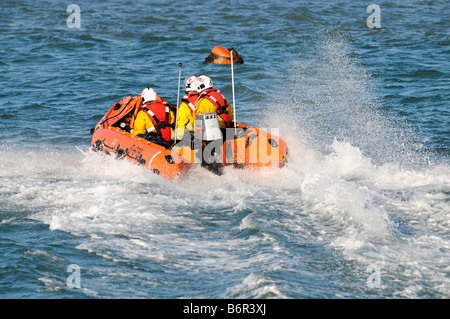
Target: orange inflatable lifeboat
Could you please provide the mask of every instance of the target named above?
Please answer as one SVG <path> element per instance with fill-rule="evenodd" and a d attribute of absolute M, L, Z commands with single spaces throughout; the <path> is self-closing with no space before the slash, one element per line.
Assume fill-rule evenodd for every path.
<path fill-rule="evenodd" d="M 235 127 L 224 130 L 220 129 L 216 113 L 197 114 L 195 124 L 195 131 L 193 139 L 188 141 L 179 141 L 171 147 L 167 148 L 131 134 L 135 117 L 142 104 L 141 97 L 137 97 L 126 97 L 114 104 L 106 114 L 91 131 L 92 135 L 91 144 L 94 150 L 99 151 L 135 162 L 168 179 L 172 179 L 184 175 L 193 165 L 200 165 L 220 175 L 224 166 L 233 166 L 239 168 L 251 167 L 260 170 L 273 170 L 284 166 L 287 159 L 287 147 L 284 141 L 276 135 L 238 122 Z"/>
<path fill-rule="evenodd" d="M 211 52 L 207 58 L 206 56 L 204 63 L 226 64 L 231 64 L 231 50 L 233 53 L 233 64 L 240 64 L 244 63 L 244 60 L 239 55 L 236 50 L 235 51 L 232 47 L 227 49 L 223 47 L 219 46 L 215 46 Z"/>

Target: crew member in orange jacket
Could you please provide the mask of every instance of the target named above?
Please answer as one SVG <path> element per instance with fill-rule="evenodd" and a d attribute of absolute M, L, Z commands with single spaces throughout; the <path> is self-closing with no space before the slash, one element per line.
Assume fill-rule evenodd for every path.
<path fill-rule="evenodd" d="M 170 144 L 173 133 L 172 124 L 174 123 L 175 117 L 173 112 L 170 108 L 168 103 L 159 99 L 154 89 L 150 88 L 146 88 L 141 92 L 142 102 L 142 108 L 138 113 L 134 122 L 134 128 L 131 133 L 137 136 L 147 139 L 152 142 L 168 147 Z"/>

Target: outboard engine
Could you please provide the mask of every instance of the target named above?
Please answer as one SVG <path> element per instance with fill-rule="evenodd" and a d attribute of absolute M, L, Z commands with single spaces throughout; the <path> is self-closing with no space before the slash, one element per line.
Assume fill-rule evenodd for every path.
<path fill-rule="evenodd" d="M 195 149 L 201 150 L 201 159 L 202 165 L 217 174 L 221 175 L 221 168 L 223 161 L 223 134 L 220 128 L 217 113 L 200 113 L 196 115 L 194 137 L 194 144 L 201 146 Z"/>
<path fill-rule="evenodd" d="M 196 114 L 195 125 L 195 129 L 194 138 L 205 141 L 209 141 L 222 140 L 223 136 L 219 123 L 217 116 L 217 113 L 200 113 Z"/>

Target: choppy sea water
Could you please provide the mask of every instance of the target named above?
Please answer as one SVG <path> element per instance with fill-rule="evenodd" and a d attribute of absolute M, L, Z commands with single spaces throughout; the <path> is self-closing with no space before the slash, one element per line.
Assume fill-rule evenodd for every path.
<path fill-rule="evenodd" d="M 447 1 L 379 1 L 381 28 L 369 28 L 366 21 L 370 14 L 365 1 L 211 1 L 206 7 L 203 2 L 135 1 L 76 1 L 80 11 L 80 28 L 68 26 L 68 1 L 2 1 L 0 13 L 0 221 L 0 296 L 4 298 L 441 298 L 450 298 L 450 172 L 449 157 L 450 89 L 449 6 Z M 289 165 L 273 174 L 259 174 L 245 170 L 227 170 L 221 177 L 197 168 L 183 180 L 167 181 L 133 164 L 99 156 L 90 151 L 90 128 L 123 96 L 138 95 L 145 86 L 153 86 L 161 96 L 176 104 L 178 81 L 178 63 L 183 63 L 182 76 L 208 74 L 229 99 L 232 93 L 230 66 L 202 64 L 214 45 L 234 47 L 246 62 L 234 67 L 237 121 L 263 128 L 278 128 L 289 147 Z"/>

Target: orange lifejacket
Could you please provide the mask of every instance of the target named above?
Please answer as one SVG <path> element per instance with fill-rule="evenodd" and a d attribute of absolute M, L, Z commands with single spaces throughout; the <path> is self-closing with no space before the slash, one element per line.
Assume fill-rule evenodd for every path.
<path fill-rule="evenodd" d="M 154 131 L 157 135 L 161 137 L 165 140 L 169 142 L 171 141 L 171 123 L 173 119 L 170 110 L 169 103 L 165 102 L 157 101 L 155 102 L 150 102 L 145 104 L 142 108 L 149 116 L 154 126 L 150 129 L 150 133 Z"/>
<path fill-rule="evenodd" d="M 223 120 L 226 123 L 227 127 L 231 127 L 231 118 L 229 114 L 228 115 L 227 107 L 228 105 L 226 100 L 224 96 L 222 95 L 220 90 L 214 89 L 210 88 L 212 89 L 207 89 L 200 93 L 198 100 L 202 98 L 206 98 L 216 106 L 216 112 Z"/>
<path fill-rule="evenodd" d="M 189 107 L 191 111 L 192 116 L 193 115 L 195 110 L 195 106 L 199 96 L 197 92 L 189 92 L 188 94 L 183 97 L 182 98 L 181 102 L 184 103 L 182 102 L 186 103 Z"/>

